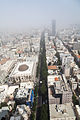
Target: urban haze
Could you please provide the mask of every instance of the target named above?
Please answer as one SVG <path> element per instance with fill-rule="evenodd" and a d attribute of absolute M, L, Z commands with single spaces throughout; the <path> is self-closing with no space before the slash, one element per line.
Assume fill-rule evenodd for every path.
<path fill-rule="evenodd" d="M 0 58 L 0 120 L 80 120 L 80 14 L 80 0 L 0 0 Z"/>

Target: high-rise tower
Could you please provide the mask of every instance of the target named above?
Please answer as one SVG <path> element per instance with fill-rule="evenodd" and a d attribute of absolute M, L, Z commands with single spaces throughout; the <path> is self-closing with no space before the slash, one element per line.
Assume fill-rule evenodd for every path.
<path fill-rule="evenodd" d="M 56 21 L 54 19 L 52 22 L 52 36 L 55 36 L 56 34 Z"/>

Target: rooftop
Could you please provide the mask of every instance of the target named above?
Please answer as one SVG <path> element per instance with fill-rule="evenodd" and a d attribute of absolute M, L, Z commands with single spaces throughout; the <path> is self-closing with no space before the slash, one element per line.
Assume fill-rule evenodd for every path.
<path fill-rule="evenodd" d="M 18 69 L 20 71 L 26 71 L 29 67 L 25 64 L 21 65 L 20 65 Z"/>
<path fill-rule="evenodd" d="M 9 59 L 10 58 L 3 58 L 0 62 L 1 65 L 5 64 Z"/>
<path fill-rule="evenodd" d="M 76 107 L 79 117 L 80 115 L 80 106 L 78 105 L 76 105 Z"/>
<path fill-rule="evenodd" d="M 80 55 L 76 55 L 78 56 L 76 57 L 80 59 Z"/>
<path fill-rule="evenodd" d="M 69 103 L 65 103 L 67 104 L 58 104 L 60 105 L 53 104 L 49 105 L 50 111 L 50 119 L 59 118 L 69 118 L 67 117 L 71 118 L 69 117 L 75 117 L 74 110 L 73 112 L 72 105 Z"/>
<path fill-rule="evenodd" d="M 58 69 L 57 66 L 48 66 L 48 70 L 51 69 L 49 70 L 54 70 Z"/>
<path fill-rule="evenodd" d="M 31 93 L 31 89 L 21 88 L 19 89 L 18 90 L 17 94 L 15 98 L 19 99 L 20 98 L 26 98 L 26 100 L 30 100 Z"/>
<path fill-rule="evenodd" d="M 34 63 L 33 61 L 28 61 L 30 62 L 26 61 L 28 62 L 17 63 L 17 64 L 12 71 L 10 75 L 10 77 L 17 76 L 23 76 L 26 75 L 24 76 L 28 75 L 32 75 L 32 74 Z"/>

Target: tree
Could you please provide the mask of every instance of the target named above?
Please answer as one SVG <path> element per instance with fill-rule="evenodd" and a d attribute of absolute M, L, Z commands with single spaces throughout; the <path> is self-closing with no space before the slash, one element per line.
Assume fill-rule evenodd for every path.
<path fill-rule="evenodd" d="M 46 93 L 46 88 L 45 84 L 42 84 L 41 89 L 42 96 L 43 95 L 47 94 Z"/>
<path fill-rule="evenodd" d="M 57 59 L 58 57 L 57 65 L 62 65 L 62 61 L 60 60 L 60 56 L 58 52 L 56 54 Z"/>
<path fill-rule="evenodd" d="M 32 112 L 30 118 L 30 120 L 35 120 L 35 116 L 34 112 Z"/>
<path fill-rule="evenodd" d="M 2 102 L 0 105 L 0 108 L 7 106 L 8 106 L 6 102 Z"/>
<path fill-rule="evenodd" d="M 72 97 L 74 105 L 80 104 L 79 103 L 79 101 L 77 100 L 75 95 L 72 96 Z"/>
<path fill-rule="evenodd" d="M 47 111 L 48 113 L 47 109 L 47 105 L 43 105 L 41 111 L 41 115 L 40 120 L 48 120 L 48 116 Z"/>

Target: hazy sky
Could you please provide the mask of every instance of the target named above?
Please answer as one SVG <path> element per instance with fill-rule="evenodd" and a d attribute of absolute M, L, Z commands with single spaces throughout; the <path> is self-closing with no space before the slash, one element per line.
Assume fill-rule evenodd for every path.
<path fill-rule="evenodd" d="M 2 30 L 9 29 L 18 29 L 27 28 L 31 27 L 44 25 L 51 24 L 52 19 L 55 19 L 57 21 L 57 25 L 62 25 L 74 23 L 80 23 L 80 0 L 0 0 L 0 29 L 4 29 Z"/>

